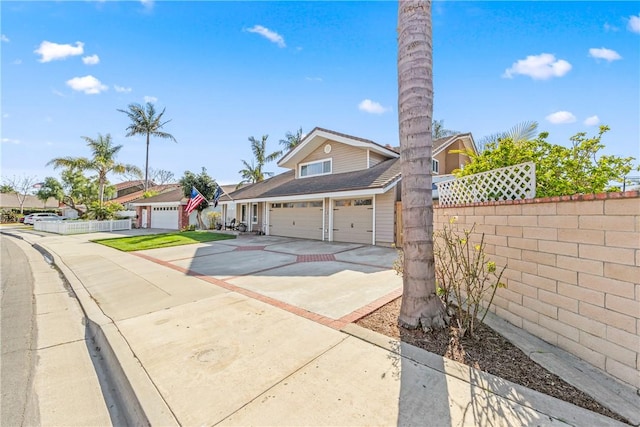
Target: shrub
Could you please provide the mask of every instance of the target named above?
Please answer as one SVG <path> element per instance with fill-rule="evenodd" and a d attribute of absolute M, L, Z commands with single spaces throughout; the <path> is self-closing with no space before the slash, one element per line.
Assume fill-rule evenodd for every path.
<path fill-rule="evenodd" d="M 435 261 L 436 287 L 437 294 L 447 306 L 449 311 L 455 312 L 457 324 L 461 337 L 467 333 L 473 337 L 477 322 L 482 323 L 493 301 L 497 289 L 506 286 L 501 280 L 506 266 L 499 270 L 494 261 L 488 260 L 485 249 L 484 232 L 480 237 L 479 243 L 473 243 L 475 223 L 471 229 L 459 231 L 454 228 L 455 220 L 451 220 L 443 229 L 435 232 L 433 242 Z M 393 267 L 398 275 L 403 275 L 404 258 L 402 250 L 398 250 L 398 257 L 394 262 Z M 483 309 L 483 302 L 488 296 L 488 301 Z"/>

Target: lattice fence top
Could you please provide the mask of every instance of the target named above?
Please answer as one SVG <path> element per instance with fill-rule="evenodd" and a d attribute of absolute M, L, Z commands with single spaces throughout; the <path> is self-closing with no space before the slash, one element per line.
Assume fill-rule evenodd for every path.
<path fill-rule="evenodd" d="M 445 206 L 491 201 L 518 200 L 535 198 L 536 181 L 535 176 L 535 165 L 532 161 L 516 165 L 480 173 L 437 183 L 439 204 Z"/>

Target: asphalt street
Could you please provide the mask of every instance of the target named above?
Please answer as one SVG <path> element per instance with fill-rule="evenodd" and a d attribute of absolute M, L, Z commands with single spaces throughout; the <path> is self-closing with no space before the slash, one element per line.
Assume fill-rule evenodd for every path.
<path fill-rule="evenodd" d="M 12 238 L 0 235 L 1 284 L 0 332 L 2 345 L 1 359 L 1 391 L 2 407 L 0 424 L 8 426 L 39 425 L 37 410 L 27 415 L 27 402 L 29 398 L 35 363 L 32 350 L 35 346 L 36 333 L 35 316 L 35 303 L 33 297 L 33 275 L 26 255 Z M 26 416 L 32 417 L 27 420 Z"/>

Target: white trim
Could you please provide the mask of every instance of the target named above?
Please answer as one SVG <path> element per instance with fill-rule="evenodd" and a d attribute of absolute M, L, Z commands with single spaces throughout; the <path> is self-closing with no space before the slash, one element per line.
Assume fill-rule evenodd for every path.
<path fill-rule="evenodd" d="M 179 206 L 183 205 L 183 203 L 178 201 L 179 202 L 153 202 L 149 203 L 141 202 L 130 203 L 131 206 L 140 206 L 144 207 L 145 206 L 158 207 L 175 206 Z"/>
<path fill-rule="evenodd" d="M 326 214 L 326 203 L 326 199 L 323 198 L 322 201 L 323 205 L 322 210 L 322 241 L 325 241 L 325 232 L 326 226 L 325 228 Z"/>
<path fill-rule="evenodd" d="M 315 177 L 319 176 L 328 175 L 333 173 L 332 158 L 326 158 L 324 159 L 316 160 L 311 162 L 299 163 L 297 173 L 299 179 Z M 306 166 L 319 163 L 323 165 L 323 164 L 328 161 L 330 165 L 330 171 L 325 173 L 325 172 L 302 176 L 301 171 L 303 166 Z"/>
<path fill-rule="evenodd" d="M 377 198 L 375 194 L 372 199 L 372 209 L 373 207 L 372 214 L 372 245 L 376 246 L 376 202 Z"/>
<path fill-rule="evenodd" d="M 366 152 L 366 161 L 367 169 L 371 167 L 370 162 L 370 149 L 367 149 Z"/>
<path fill-rule="evenodd" d="M 252 202 L 250 210 L 251 210 L 250 215 L 251 213 L 251 224 L 258 224 L 258 216 L 259 218 L 258 209 L 258 203 L 256 202 Z M 254 205 L 256 209 L 255 212 L 255 222 L 254 219 L 253 211 Z"/>

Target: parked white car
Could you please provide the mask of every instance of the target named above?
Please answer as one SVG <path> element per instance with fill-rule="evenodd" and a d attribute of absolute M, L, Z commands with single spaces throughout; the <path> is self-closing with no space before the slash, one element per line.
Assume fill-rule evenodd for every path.
<path fill-rule="evenodd" d="M 25 224 L 33 225 L 36 221 L 47 220 L 63 220 L 64 218 L 54 213 L 48 212 L 46 213 L 36 213 L 25 216 L 24 223 Z"/>

